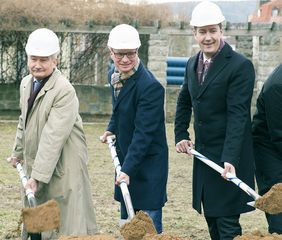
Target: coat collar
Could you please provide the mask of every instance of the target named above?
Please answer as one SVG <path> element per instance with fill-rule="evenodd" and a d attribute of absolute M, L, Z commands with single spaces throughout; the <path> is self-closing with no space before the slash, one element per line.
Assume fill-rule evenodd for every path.
<path fill-rule="evenodd" d="M 133 88 L 136 83 L 137 80 L 140 73 L 143 69 L 144 67 L 140 60 L 140 62 L 139 66 L 136 72 L 128 79 L 127 79 L 120 92 L 117 99 L 113 101 L 113 110 L 115 110 L 123 98 L 125 98 L 127 94 L 129 94 L 131 89 Z"/>
<path fill-rule="evenodd" d="M 33 106 L 30 113 L 31 114 L 34 108 L 34 107 L 39 99 L 47 93 L 45 92 L 47 92 L 54 87 L 55 83 L 56 80 L 61 73 L 59 73 L 61 72 L 57 69 L 56 68 L 48 80 L 37 95 L 35 100 L 34 101 Z M 22 113 L 25 120 L 26 118 L 28 107 L 28 100 L 30 97 L 31 92 L 32 88 L 33 81 L 33 77 L 34 76 L 30 75 L 28 76 L 27 77 L 27 81 L 24 82 L 23 89 L 23 96 L 22 98 L 24 102 L 22 104 L 24 108 Z"/>
<path fill-rule="evenodd" d="M 198 80 L 197 77 L 197 72 L 196 70 L 199 56 L 200 52 L 194 57 L 191 59 L 191 63 L 189 66 L 188 70 L 188 74 L 191 73 L 191 86 L 195 93 L 194 97 L 198 98 L 205 92 L 208 87 L 217 76 L 228 63 L 232 55 L 232 51 L 233 51 L 230 45 L 226 43 L 218 55 L 215 58 L 209 70 L 205 79 L 205 81 L 202 86 L 199 86 Z"/>

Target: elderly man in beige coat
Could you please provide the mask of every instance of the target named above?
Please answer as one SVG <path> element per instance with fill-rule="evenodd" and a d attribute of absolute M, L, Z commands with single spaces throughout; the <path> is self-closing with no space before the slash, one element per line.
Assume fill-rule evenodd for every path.
<path fill-rule="evenodd" d="M 35 30 L 30 35 L 26 47 L 26 52 L 28 56 L 28 66 L 30 74 L 22 80 L 20 88 L 20 100 L 21 114 L 19 120 L 15 142 L 12 154 L 9 160 L 15 161 L 23 160 L 24 168 L 26 174 L 29 178 L 26 188 L 31 188 L 34 192 L 39 205 L 51 199 L 55 199 L 58 202 L 61 213 L 61 218 L 59 232 L 45 232 L 41 234 L 42 239 L 56 239 L 61 235 L 73 236 L 94 234 L 97 232 L 95 216 L 91 195 L 89 178 L 87 168 L 87 162 L 88 158 L 86 142 L 81 119 L 78 112 L 79 104 L 74 88 L 56 67 L 57 63 L 57 56 L 60 50 L 58 37 L 54 32 L 45 28 Z"/>

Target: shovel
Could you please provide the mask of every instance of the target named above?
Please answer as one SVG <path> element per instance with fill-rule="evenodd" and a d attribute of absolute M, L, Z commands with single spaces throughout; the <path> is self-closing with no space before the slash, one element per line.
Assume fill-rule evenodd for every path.
<path fill-rule="evenodd" d="M 127 185 L 125 181 L 121 181 L 121 183 L 119 184 L 122 194 L 123 198 L 126 208 L 129 220 L 133 219 L 135 215 L 129 191 Z M 114 146 L 115 140 L 115 136 L 113 135 L 114 136 L 109 136 L 107 137 L 107 141 L 111 154 L 112 159 L 115 167 L 116 175 L 119 176 L 121 170 L 121 166 L 117 155 L 115 145 Z"/>
<path fill-rule="evenodd" d="M 25 194 L 27 198 L 28 202 L 30 208 L 25 208 L 22 210 L 23 220 L 25 226 L 29 236 L 31 237 L 31 240 L 42 240 L 41 232 L 47 231 L 58 228 L 60 223 L 60 210 L 58 204 L 55 200 L 50 200 L 45 203 L 38 206 L 37 205 L 36 199 L 32 190 L 30 189 L 25 189 Z M 24 171 L 20 162 L 10 158 L 6 161 L 11 162 L 15 165 L 20 177 L 23 187 L 25 187 L 27 183 L 28 179 L 24 172 Z"/>
<path fill-rule="evenodd" d="M 227 172 L 226 176 L 227 178 L 227 180 L 231 181 L 237 186 L 240 188 L 255 200 L 255 201 L 249 202 L 247 204 L 253 207 L 254 207 L 255 202 L 258 199 L 262 197 L 258 194 L 251 188 L 245 183 L 230 172 Z M 206 157 L 195 150 L 191 148 L 190 152 L 201 161 L 215 170 L 221 174 L 222 174 L 224 170 L 223 168 L 212 161 L 210 160 Z"/>
<path fill-rule="evenodd" d="M 33 191 L 30 189 L 26 189 L 25 192 L 30 207 L 36 207 L 37 205 L 37 204 Z M 19 174 L 23 187 L 27 184 L 28 179 L 24 173 L 22 166 L 21 166 L 20 162 L 16 162 L 16 168 Z M 29 233 L 31 240 L 41 240 L 41 233 Z"/>
<path fill-rule="evenodd" d="M 124 239 L 142 239 L 147 233 L 156 235 L 157 233 L 153 221 L 148 214 L 142 211 L 143 210 L 138 211 L 136 215 L 135 214 L 127 185 L 125 181 L 121 181 L 120 186 L 123 198 L 125 204 L 129 222 L 123 222 L 121 226 L 120 232 Z M 115 136 L 113 135 L 107 137 L 107 141 L 111 154 L 117 176 L 119 176 L 121 170 L 121 166 L 116 152 L 115 143 Z M 100 139 L 101 141 L 101 136 Z"/>

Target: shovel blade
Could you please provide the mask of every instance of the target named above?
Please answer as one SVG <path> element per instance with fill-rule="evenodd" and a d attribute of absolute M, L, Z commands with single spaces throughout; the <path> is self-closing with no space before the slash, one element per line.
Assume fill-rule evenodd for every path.
<path fill-rule="evenodd" d="M 51 200 L 34 208 L 26 208 L 22 209 L 23 222 L 28 233 L 38 233 L 55 229 L 59 228 L 60 222 L 60 211 L 58 205 L 58 204 L 55 200 Z"/>
<path fill-rule="evenodd" d="M 255 203 L 255 201 L 250 201 L 252 202 L 247 202 L 247 205 L 254 207 Z"/>

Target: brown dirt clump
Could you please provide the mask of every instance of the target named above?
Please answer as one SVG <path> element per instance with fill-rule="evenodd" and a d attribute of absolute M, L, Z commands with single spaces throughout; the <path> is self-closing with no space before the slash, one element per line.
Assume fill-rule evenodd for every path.
<path fill-rule="evenodd" d="M 255 207 L 270 214 L 277 214 L 282 212 L 282 200 L 281 202 L 282 196 L 282 183 L 278 183 L 273 186 L 272 187 L 269 191 L 260 198 L 255 201 Z"/>
<path fill-rule="evenodd" d="M 161 234 L 156 234 L 158 235 L 150 234 L 146 234 L 143 238 L 142 240 L 189 240 L 189 239 L 176 236 L 169 234 L 163 233 Z"/>
<path fill-rule="evenodd" d="M 27 232 L 34 233 L 42 232 L 51 230 L 59 228 L 60 222 L 60 210 L 58 206 L 58 203 L 54 200 L 50 200 L 45 203 L 33 208 L 23 208 L 22 211 L 23 222 L 25 225 Z"/>
<path fill-rule="evenodd" d="M 58 239 L 61 240 L 114 240 L 116 239 L 112 236 L 108 235 L 94 235 L 92 236 L 79 236 L 75 237 L 67 236 L 62 236 Z"/>
<path fill-rule="evenodd" d="M 282 235 L 279 235 L 275 233 L 271 234 L 263 234 L 259 231 L 254 231 L 254 232 L 235 237 L 234 240 L 282 240 Z"/>
<path fill-rule="evenodd" d="M 157 233 L 152 220 L 147 213 L 143 212 L 144 211 L 139 211 L 130 222 L 126 223 L 121 227 L 120 231 L 125 240 L 142 240 L 143 238 L 147 233 L 150 234 L 156 235 Z"/>

